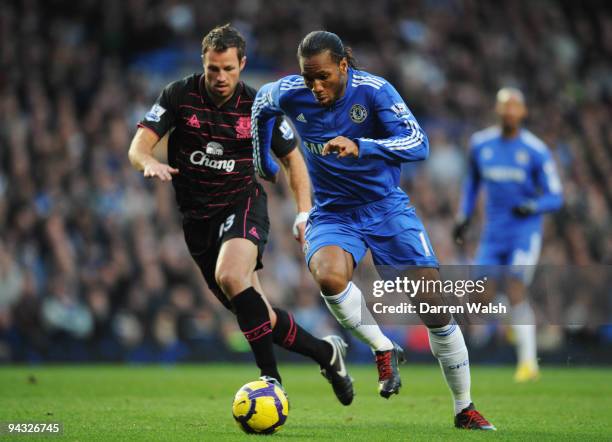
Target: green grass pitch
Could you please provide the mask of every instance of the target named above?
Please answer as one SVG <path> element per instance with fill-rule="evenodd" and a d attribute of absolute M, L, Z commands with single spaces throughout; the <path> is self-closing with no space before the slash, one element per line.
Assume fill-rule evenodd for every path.
<path fill-rule="evenodd" d="M 231 417 L 231 402 L 234 394 L 241 385 L 258 377 L 253 365 L 206 365 L 168 366 L 84 366 L 0 367 L 0 421 L 55 421 L 64 423 L 64 434 L 60 436 L 17 436 L 13 440 L 121 441 L 126 440 L 160 441 L 181 440 L 277 440 L 297 441 L 306 440 L 395 441 L 420 440 L 612 440 L 612 369 L 544 367 L 541 382 L 519 386 L 512 382 L 512 367 L 472 367 L 473 397 L 478 407 L 498 428 L 496 433 L 460 431 L 453 428 L 450 396 L 437 366 L 407 365 L 402 368 L 404 386 L 400 395 L 385 401 L 376 394 L 376 374 L 374 366 L 351 366 L 351 373 L 355 379 L 356 397 L 352 406 L 343 407 L 336 400 L 329 386 L 313 365 L 282 365 L 281 369 L 292 406 L 286 425 L 274 436 L 247 436 L 242 433 Z M 8 436 L 0 436 L 0 440 L 9 440 Z"/>

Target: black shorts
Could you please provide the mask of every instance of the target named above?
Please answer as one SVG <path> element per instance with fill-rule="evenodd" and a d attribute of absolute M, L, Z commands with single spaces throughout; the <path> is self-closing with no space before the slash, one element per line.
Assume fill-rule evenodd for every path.
<path fill-rule="evenodd" d="M 213 218 L 202 220 L 184 218 L 183 225 L 185 240 L 191 255 L 199 267 L 210 289 L 226 308 L 232 309 L 231 303 L 216 282 L 215 271 L 217 260 L 221 246 L 225 241 L 235 238 L 244 238 L 249 240 L 257 246 L 258 252 L 255 270 L 263 268 L 262 258 L 269 232 L 269 219 L 267 211 L 267 195 L 258 183 L 253 194 L 239 203 L 229 208 Z"/>

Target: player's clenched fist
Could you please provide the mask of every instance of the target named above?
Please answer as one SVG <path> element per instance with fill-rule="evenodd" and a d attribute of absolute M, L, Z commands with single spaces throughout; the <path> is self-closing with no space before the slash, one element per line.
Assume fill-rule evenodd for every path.
<path fill-rule="evenodd" d="M 147 164 L 144 169 L 144 177 L 147 178 L 158 177 L 162 181 L 172 181 L 172 175 L 175 175 L 179 173 L 179 170 L 172 167 L 166 164 L 161 163 Z"/>
<path fill-rule="evenodd" d="M 327 155 L 331 153 L 337 153 L 338 158 L 341 158 L 349 156 L 353 156 L 358 157 L 359 153 L 359 148 L 355 142 L 345 137 L 339 136 L 327 142 L 324 147 L 322 151 L 323 156 Z"/>

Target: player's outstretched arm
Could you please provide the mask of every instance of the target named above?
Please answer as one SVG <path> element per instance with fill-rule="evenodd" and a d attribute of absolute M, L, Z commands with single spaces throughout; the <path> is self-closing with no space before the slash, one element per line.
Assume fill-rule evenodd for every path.
<path fill-rule="evenodd" d="M 376 116 L 387 134 L 386 138 L 375 139 L 369 138 L 359 138 L 354 141 L 358 144 L 359 158 L 377 157 L 392 161 L 405 162 L 420 161 L 426 159 L 429 153 L 429 145 L 427 136 L 410 111 L 397 91 L 389 83 L 385 83 L 381 88 L 374 93 L 373 97 Z"/>
<path fill-rule="evenodd" d="M 132 141 L 128 155 L 131 163 L 135 169 L 142 171 L 145 177 L 156 177 L 163 181 L 172 181 L 172 175 L 179 174 L 178 170 L 166 164 L 160 162 L 153 156 L 153 150 L 157 142 L 175 126 L 176 121 L 175 117 L 176 113 L 176 98 L 181 86 L 181 81 L 171 83 L 164 88 L 151 108 L 146 114 L 143 120 L 139 123 L 139 127 Z M 164 142 L 167 142 L 167 138 L 164 138 Z"/>
<path fill-rule="evenodd" d="M 251 127 L 253 143 L 254 166 L 259 176 L 270 181 L 275 181 L 279 168 L 278 164 L 273 159 L 270 151 L 273 132 L 276 116 L 283 114 L 278 105 L 279 82 L 265 84 L 258 92 L 252 107 Z"/>
<path fill-rule="evenodd" d="M 156 177 L 163 181 L 171 181 L 174 174 L 179 174 L 178 170 L 160 162 L 153 156 L 153 150 L 160 137 L 154 132 L 146 128 L 139 127 L 132 141 L 128 154 L 130 162 L 135 169 L 143 172 L 145 177 Z"/>
<path fill-rule="evenodd" d="M 309 212 L 312 206 L 311 199 L 311 188 L 307 170 L 303 157 L 299 149 L 293 149 L 290 153 L 280 159 L 282 165 L 288 180 L 296 205 L 298 214 L 294 223 L 293 232 L 295 239 L 299 241 L 302 246 L 304 243 L 304 231 Z"/>

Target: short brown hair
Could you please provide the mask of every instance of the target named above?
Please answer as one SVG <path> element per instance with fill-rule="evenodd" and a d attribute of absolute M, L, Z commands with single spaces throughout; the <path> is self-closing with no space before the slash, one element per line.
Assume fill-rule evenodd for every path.
<path fill-rule="evenodd" d="M 202 57 L 209 49 L 219 52 L 223 52 L 230 48 L 236 48 L 237 50 L 238 59 L 240 60 L 244 57 L 246 50 L 246 43 L 244 38 L 237 29 L 233 27 L 228 23 L 222 26 L 218 26 L 211 30 L 202 40 Z"/>

